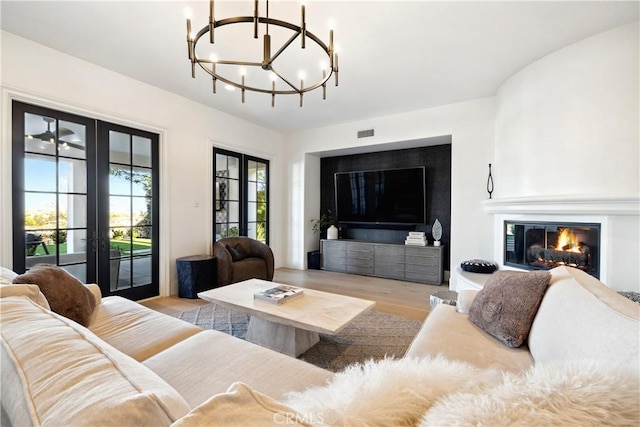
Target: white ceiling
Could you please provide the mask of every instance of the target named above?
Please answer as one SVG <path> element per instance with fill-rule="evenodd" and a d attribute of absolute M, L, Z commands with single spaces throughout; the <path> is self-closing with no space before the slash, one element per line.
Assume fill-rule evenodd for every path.
<path fill-rule="evenodd" d="M 269 95 L 247 92 L 245 105 L 241 103 L 239 91 L 229 92 L 220 87 L 215 95 L 211 92 L 211 77 L 198 68 L 195 80 L 191 78 L 186 41 L 185 7 L 191 9 L 194 31 L 206 25 L 208 18 L 208 2 L 140 1 L 0 1 L 2 29 L 147 83 L 283 133 L 359 120 L 492 96 L 506 79 L 539 58 L 579 40 L 639 19 L 639 1 L 549 1 L 473 2 L 391 1 L 307 1 L 306 28 L 328 43 L 328 21 L 335 21 L 335 39 L 340 51 L 340 85 L 327 87 L 327 100 L 322 101 L 320 89 L 304 96 L 304 108 L 298 107 L 299 97 L 290 95 L 277 97 L 274 109 Z M 216 0 L 216 19 L 238 15 L 252 15 L 253 2 L 249 0 Z M 299 2 L 271 0 L 270 17 L 299 23 L 300 18 Z M 315 59 L 305 70 L 308 76 L 320 72 Z M 245 38 L 235 35 L 235 44 L 243 47 Z M 245 43 L 254 43 L 248 27 Z M 298 49 L 297 40 L 289 49 Z"/>

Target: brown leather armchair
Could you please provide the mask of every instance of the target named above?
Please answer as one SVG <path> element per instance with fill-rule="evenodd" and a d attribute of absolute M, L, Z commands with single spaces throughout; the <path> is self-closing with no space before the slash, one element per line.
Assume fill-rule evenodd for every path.
<path fill-rule="evenodd" d="M 214 245 L 213 253 L 217 260 L 217 272 L 218 286 L 222 286 L 254 278 L 272 281 L 274 274 L 274 259 L 272 251 L 270 247 L 259 241 L 246 237 L 229 237 L 218 240 Z"/>

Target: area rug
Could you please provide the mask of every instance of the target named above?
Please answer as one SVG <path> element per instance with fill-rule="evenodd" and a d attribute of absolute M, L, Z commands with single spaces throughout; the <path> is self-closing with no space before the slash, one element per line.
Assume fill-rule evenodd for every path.
<path fill-rule="evenodd" d="M 336 372 L 341 370 L 349 364 L 357 362 L 361 363 L 371 359 L 378 360 L 388 357 L 402 357 L 422 325 L 421 322 L 373 310 L 369 310 L 361 315 L 338 334 L 334 336 L 320 334 L 320 342 L 303 354 L 299 358 L 322 368 Z M 248 316 L 211 303 L 198 308 L 182 312 L 173 316 L 205 329 L 218 330 L 245 340 L 249 320 Z"/>

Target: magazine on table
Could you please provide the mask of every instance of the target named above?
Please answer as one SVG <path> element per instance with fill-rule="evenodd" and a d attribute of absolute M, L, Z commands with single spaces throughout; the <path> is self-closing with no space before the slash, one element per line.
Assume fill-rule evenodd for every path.
<path fill-rule="evenodd" d="M 286 285 L 279 285 L 279 286 L 255 293 L 254 296 L 254 300 L 266 302 L 274 304 L 281 304 L 292 299 L 298 298 L 303 295 L 303 289 L 297 287 Z"/>

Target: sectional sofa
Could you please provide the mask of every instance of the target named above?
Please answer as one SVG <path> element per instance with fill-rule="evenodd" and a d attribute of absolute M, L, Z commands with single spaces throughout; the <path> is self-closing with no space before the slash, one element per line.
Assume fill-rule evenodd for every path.
<path fill-rule="evenodd" d="M 364 389 L 337 397 L 343 407 L 342 419 L 327 407 L 323 417 L 313 418 L 308 405 L 298 404 L 307 389 L 318 390 L 328 387 L 340 376 L 298 360 L 216 331 L 205 330 L 119 297 L 101 297 L 97 285 L 87 285 L 95 297 L 96 305 L 87 328 L 49 310 L 47 302 L 36 286 L 3 284 L 0 302 L 2 318 L 1 379 L 2 425 L 26 426 L 35 425 L 131 425 L 142 426 L 237 425 L 380 424 L 365 417 L 377 415 L 374 409 L 356 420 L 353 402 Z M 455 373 L 467 366 L 477 370 L 490 369 L 506 374 L 518 375 L 542 364 L 588 358 L 604 361 L 628 374 L 633 385 L 638 376 L 640 316 L 639 305 L 613 292 L 593 277 L 564 266 L 551 271 L 551 283 L 539 307 L 526 345 L 516 349 L 505 346 L 479 328 L 453 306 L 439 305 L 429 315 L 404 358 L 408 362 L 435 359 L 452 361 Z M 419 410 L 428 414 L 437 402 L 450 402 L 454 384 L 451 379 L 448 391 L 431 399 L 429 405 Z M 405 424 L 448 424 L 451 419 L 426 417 L 422 420 L 404 416 Z M 640 415 L 635 405 L 626 405 L 622 411 L 627 418 Z M 316 405 L 330 405 L 321 399 L 314 399 Z M 419 372 L 408 372 L 410 378 L 418 376 Z M 430 388 L 422 382 L 414 387 Z M 467 292 L 466 297 L 472 300 L 475 295 Z M 382 401 L 376 410 L 385 409 Z M 412 396 L 418 395 L 417 390 L 410 390 Z"/>

